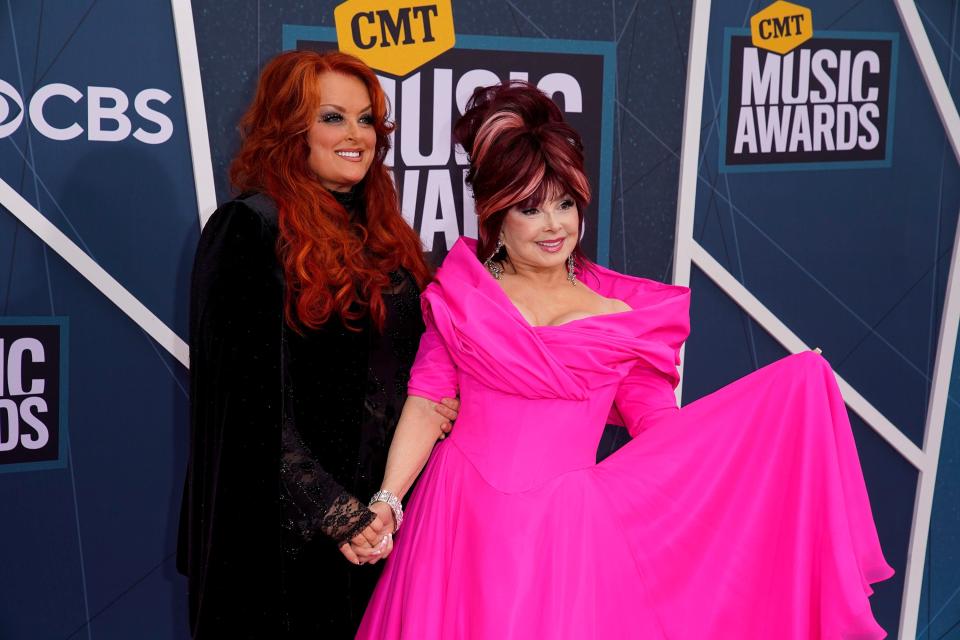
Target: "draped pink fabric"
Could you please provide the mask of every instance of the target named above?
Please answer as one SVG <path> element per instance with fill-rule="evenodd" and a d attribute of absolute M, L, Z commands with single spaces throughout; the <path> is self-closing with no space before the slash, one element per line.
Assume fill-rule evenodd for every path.
<path fill-rule="evenodd" d="M 689 290 L 598 269 L 581 280 L 602 295 L 626 301 L 633 310 L 543 327 L 530 326 L 478 261 L 470 241 L 460 239 L 422 298 L 427 327 L 407 391 L 434 400 L 460 393 L 461 412 L 451 436 L 437 445 L 409 500 L 405 522 L 356 637 L 364 639 L 727 639 L 869 639 L 885 637 L 869 609 L 870 584 L 893 575 L 881 552 L 844 403 L 828 363 L 814 352 L 785 357 L 679 410 L 674 402 L 679 348 L 688 334 Z M 625 425 L 635 439 L 598 465 L 594 462 L 598 440 L 608 420 Z"/>

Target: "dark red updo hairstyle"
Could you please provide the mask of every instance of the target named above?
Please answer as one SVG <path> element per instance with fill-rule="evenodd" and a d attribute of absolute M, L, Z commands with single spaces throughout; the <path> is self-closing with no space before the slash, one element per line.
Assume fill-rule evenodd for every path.
<path fill-rule="evenodd" d="M 273 58 L 262 70 L 254 99 L 240 123 L 241 147 L 230 168 L 231 183 L 239 191 L 260 191 L 269 194 L 278 204 L 280 236 L 278 251 L 286 277 L 286 320 L 293 328 L 318 328 L 336 314 L 350 328 L 368 313 L 381 328 L 386 314 L 381 293 L 390 286 L 388 274 L 402 265 L 414 278 L 422 289 L 431 278 L 419 237 L 402 218 L 396 189 L 384 164 L 393 125 L 387 119 L 387 101 L 376 75 L 367 65 L 355 57 L 339 52 L 290 51 Z M 319 90 L 319 76 L 329 71 L 358 78 L 369 91 L 376 134 L 375 154 L 372 164 L 358 188 L 364 204 L 366 221 L 363 226 L 351 223 L 348 213 L 325 188 L 308 165 L 307 133 L 322 99 Z"/>
<path fill-rule="evenodd" d="M 579 236 L 583 231 L 583 215 L 592 197 L 584 168 L 583 145 L 579 134 L 565 121 L 559 108 L 552 99 L 528 82 L 511 81 L 500 85 L 477 88 L 468 102 L 466 112 L 456 123 L 453 134 L 469 156 L 470 166 L 466 180 L 472 189 L 478 218 L 478 258 L 483 262 L 493 253 L 505 215 L 512 206 L 535 207 L 548 199 L 568 193 L 576 203 L 579 213 Z M 574 250 L 574 258 L 581 267 L 589 264 L 578 243 Z"/>

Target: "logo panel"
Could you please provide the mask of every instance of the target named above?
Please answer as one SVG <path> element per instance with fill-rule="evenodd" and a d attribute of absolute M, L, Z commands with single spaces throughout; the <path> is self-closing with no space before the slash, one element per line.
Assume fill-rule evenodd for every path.
<path fill-rule="evenodd" d="M 783 0 L 779 0 L 751 17 L 751 27 L 752 43 L 755 47 L 781 54 L 787 53 L 812 37 L 813 33 L 812 22 L 812 13 L 810 9 Z"/>
<path fill-rule="evenodd" d="M 725 34 L 724 83 L 721 119 L 723 130 L 720 165 L 722 171 L 756 171 L 839 168 L 889 167 L 892 160 L 892 143 L 898 34 L 834 32 L 824 31 L 783 55 L 757 48 L 749 31 L 729 28 Z"/>
<path fill-rule="evenodd" d="M 136 93 L 132 101 L 126 92 L 116 87 L 88 86 L 85 92 L 65 83 L 52 83 L 39 87 L 30 98 L 25 109 L 25 101 L 10 83 L 0 79 L 0 138 L 8 137 L 16 132 L 26 118 L 34 131 L 51 140 L 63 141 L 76 139 L 84 135 L 88 141 L 117 142 L 131 137 L 145 144 L 162 144 L 173 136 L 173 121 L 158 107 L 172 100 L 171 94 L 159 88 L 147 88 Z"/>
<path fill-rule="evenodd" d="M 0 317 L 0 472 L 33 470 L 64 467 L 66 462 L 67 332 L 67 320 L 63 318 L 24 318 Z"/>
<path fill-rule="evenodd" d="M 383 0 L 351 0 L 340 5 L 334 11 L 335 21 L 340 50 L 358 57 L 374 69 L 395 75 L 405 75 L 453 47 L 455 38 L 451 0 L 438 0 L 432 3 L 391 2 Z"/>

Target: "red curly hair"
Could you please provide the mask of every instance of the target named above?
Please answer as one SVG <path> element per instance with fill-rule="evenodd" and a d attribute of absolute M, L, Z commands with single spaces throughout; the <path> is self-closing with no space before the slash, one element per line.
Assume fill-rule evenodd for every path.
<path fill-rule="evenodd" d="M 336 314 L 346 326 L 357 330 L 356 322 L 369 313 L 380 329 L 386 316 L 381 292 L 390 286 L 388 273 L 402 266 L 413 276 L 421 290 L 429 281 L 432 275 L 424 259 L 420 239 L 402 217 L 396 189 L 384 163 L 393 126 L 387 119 L 387 99 L 374 72 L 358 58 L 339 52 L 290 51 L 273 58 L 262 70 L 254 99 L 240 123 L 241 147 L 230 168 L 231 182 L 238 191 L 261 191 L 271 196 L 278 205 L 280 234 L 278 252 L 286 277 L 286 319 L 292 328 L 318 328 Z M 370 93 L 376 138 L 374 158 L 368 172 L 357 188 L 365 206 L 366 224 L 360 229 L 350 223 L 348 212 L 334 198 L 308 166 L 307 132 L 321 102 L 319 76 L 329 72 L 357 77 Z"/>

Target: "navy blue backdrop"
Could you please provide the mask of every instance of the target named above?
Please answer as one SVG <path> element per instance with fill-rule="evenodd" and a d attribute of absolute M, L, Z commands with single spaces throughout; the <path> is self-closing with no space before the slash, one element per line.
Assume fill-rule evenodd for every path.
<path fill-rule="evenodd" d="M 141 309 L 106 298 L 114 280 L 174 335 L 186 338 L 187 282 L 201 214 L 186 114 L 198 103 L 193 84 L 184 92 L 180 56 L 190 40 L 176 34 L 173 9 L 181 2 L 98 0 L 68 4 L 3 0 L 0 9 L 0 129 L 0 324 L 29 326 L 54 318 L 63 329 L 61 392 L 63 460 L 48 467 L 8 464 L 0 451 L 0 638 L 186 638 L 185 583 L 172 564 L 187 437 L 186 369 L 174 343 L 149 336 Z M 694 198 L 692 239 L 807 343 L 821 346 L 838 373 L 918 447 L 922 442 L 960 199 L 960 170 L 893 2 L 809 1 L 816 30 L 877 34 L 900 43 L 891 88 L 894 105 L 890 166 L 753 172 L 722 171 L 719 146 L 727 29 L 742 28 L 768 1 L 715 0 L 710 10 L 703 101 L 684 105 L 693 0 L 609 0 L 558 4 L 539 0 L 454 1 L 454 22 L 461 44 L 510 52 L 582 52 L 605 76 L 584 100 L 583 127 L 597 126 L 586 142 L 596 164 L 596 256 L 614 269 L 667 281 L 673 277 L 684 108 L 703 110 Z M 225 170 L 237 144 L 235 127 L 263 62 L 290 45 L 290 33 L 332 34 L 334 2 L 205 1 L 192 6 L 215 193 L 221 201 L 229 196 Z M 683 402 L 689 402 L 786 353 L 785 349 L 693 260 L 693 330 L 685 354 Z M 960 380 L 950 386 L 917 637 L 960 639 Z M 893 638 L 897 633 L 918 473 L 915 467 L 854 411 L 850 411 L 883 544 L 898 577 L 878 586 L 873 609 Z M 958 1 L 920 0 L 916 5 L 954 100 Z M 104 270 L 80 273 L 77 259 L 58 256 L 65 243 L 37 229 L 44 219 Z M 461 231 L 464 204 L 453 164 L 450 177 Z M 610 429 L 601 445 L 600 456 L 624 442 L 624 433 Z M 544 57 L 544 65 L 568 65 L 571 76 L 587 81 L 571 59 Z M 39 123 L 29 114 L 32 97 L 49 92 Z M 425 86 L 440 60 L 423 68 Z"/>

